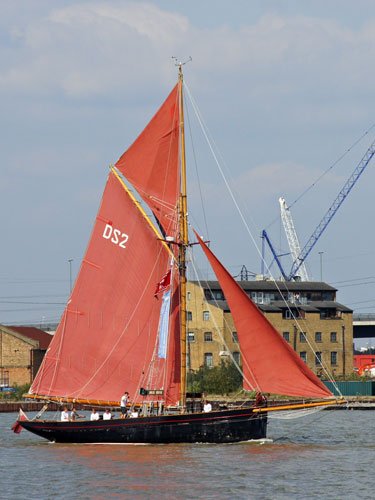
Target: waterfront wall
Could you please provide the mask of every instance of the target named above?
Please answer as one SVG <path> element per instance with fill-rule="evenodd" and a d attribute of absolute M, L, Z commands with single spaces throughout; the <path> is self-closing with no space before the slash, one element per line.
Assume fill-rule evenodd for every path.
<path fill-rule="evenodd" d="M 336 385 L 343 396 L 375 396 L 375 381 L 339 381 L 334 383 L 329 381 L 323 381 L 329 390 L 335 395 L 340 395 L 336 389 Z"/>

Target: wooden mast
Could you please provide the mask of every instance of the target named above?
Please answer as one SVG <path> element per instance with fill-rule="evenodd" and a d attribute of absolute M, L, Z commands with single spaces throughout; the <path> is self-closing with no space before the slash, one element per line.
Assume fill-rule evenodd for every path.
<path fill-rule="evenodd" d="M 186 308 L 186 250 L 188 243 L 187 216 L 187 200 L 186 177 L 186 166 L 185 147 L 184 124 L 183 101 L 182 85 L 183 86 L 182 64 L 180 62 L 179 67 L 179 79 L 180 119 L 181 153 L 181 163 L 182 189 L 180 199 L 180 269 L 181 309 L 181 330 L 180 334 L 181 338 L 181 389 L 180 404 L 185 407 L 186 399 L 186 339 L 187 335 L 186 328 L 187 313 Z"/>

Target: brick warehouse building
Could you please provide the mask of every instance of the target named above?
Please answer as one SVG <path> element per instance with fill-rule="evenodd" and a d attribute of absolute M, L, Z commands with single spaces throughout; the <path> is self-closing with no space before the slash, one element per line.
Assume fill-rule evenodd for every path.
<path fill-rule="evenodd" d="M 0 325 L 0 385 L 4 386 L 16 384 L 21 385 L 31 383 L 35 376 L 51 340 L 53 336 L 37 328 L 22 326 L 8 326 Z"/>
<path fill-rule="evenodd" d="M 322 282 L 289 282 L 260 280 L 262 281 L 239 281 L 238 283 L 290 345 L 317 375 L 323 375 L 323 369 L 320 360 L 336 378 L 353 372 L 353 329 L 352 310 L 336 302 L 336 289 Z M 187 309 L 188 323 L 187 342 L 188 364 L 192 370 L 196 370 L 204 364 L 211 366 L 218 365 L 221 359 L 228 359 L 229 350 L 237 361 L 242 362 L 237 335 L 231 314 L 218 281 L 189 281 L 187 287 Z M 215 325 L 216 325 L 225 341 L 225 345 L 221 340 Z M 293 316 L 296 318 L 304 334 L 300 332 Z M 306 340 L 305 335 L 314 348 L 313 353 Z"/>

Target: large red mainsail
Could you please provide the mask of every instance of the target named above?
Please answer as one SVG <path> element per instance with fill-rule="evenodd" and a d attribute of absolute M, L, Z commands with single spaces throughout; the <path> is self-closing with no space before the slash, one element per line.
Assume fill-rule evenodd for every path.
<path fill-rule="evenodd" d="M 174 404 L 179 398 L 180 384 L 179 339 L 179 319 L 177 298 L 173 303 L 167 359 L 157 359 L 158 330 L 161 302 L 154 295 L 156 285 L 171 267 L 176 273 L 172 256 L 113 173 L 110 173 L 88 247 L 71 297 L 30 392 L 39 395 L 107 401 L 118 401 L 125 390 L 135 399 L 141 387 L 151 389 L 164 389 L 164 395 L 159 398 Z M 172 293 L 178 296 L 178 288 L 172 279 Z"/>
<path fill-rule="evenodd" d="M 244 387 L 246 391 L 255 388 L 264 392 L 294 396 L 326 398 L 333 395 L 327 388 L 314 374 L 276 330 L 228 272 L 196 233 L 198 240 L 212 267 L 221 286 L 233 317 L 240 343 L 243 359 Z"/>
<path fill-rule="evenodd" d="M 174 233 L 178 220 L 178 203 L 180 191 L 179 147 L 180 137 L 179 132 L 180 128 L 179 91 L 177 84 L 159 110 L 136 140 L 119 159 L 115 165 L 118 170 L 131 182 L 143 199 L 149 206 L 167 234 Z"/>

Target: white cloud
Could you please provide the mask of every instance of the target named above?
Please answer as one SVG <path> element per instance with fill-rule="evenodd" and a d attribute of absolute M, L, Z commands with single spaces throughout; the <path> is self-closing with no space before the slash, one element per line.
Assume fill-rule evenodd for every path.
<path fill-rule="evenodd" d="M 197 29 L 183 15 L 166 11 L 151 3 L 113 1 L 109 2 L 84 2 L 61 8 L 55 8 L 18 25 L 16 17 L 9 28 L 16 43 L 3 52 L 4 65 L 0 77 L 0 89 L 10 88 L 27 93 L 34 91 L 62 92 L 69 96 L 106 95 L 127 87 L 145 89 L 151 78 L 153 82 L 161 84 L 172 76 L 174 69 L 169 57 L 193 55 L 195 75 L 199 74 L 213 88 L 213 79 L 219 76 L 225 81 L 240 80 L 251 94 L 264 97 L 272 92 L 274 97 L 292 93 L 299 95 L 308 91 L 314 93 L 324 85 L 328 94 L 351 86 L 359 77 L 356 70 L 374 55 L 372 23 L 369 22 L 356 32 L 341 25 L 337 21 L 303 16 L 286 17 L 275 13 L 267 13 L 254 24 L 244 22 L 242 28 L 236 31 L 224 25 L 209 29 Z M 368 77 L 373 76 L 371 64 L 366 64 Z M 371 82 L 365 79 L 362 85 L 369 87 Z"/>
<path fill-rule="evenodd" d="M 18 40 L 18 45 L 14 52 L 15 57 L 8 60 L 8 64 L 0 76 L 0 88 L 10 88 L 28 92 L 41 89 L 53 92 L 61 90 L 69 96 L 104 95 L 123 86 L 136 84 L 150 76 L 149 71 L 171 55 L 171 48 L 175 46 L 179 34 L 187 30 L 187 21 L 182 16 L 165 12 L 150 4 L 130 2 L 82 3 L 70 7 L 54 10 L 46 16 L 35 19 L 25 26 L 11 28 Z M 155 71 L 156 78 L 160 80 L 160 75 Z"/>

